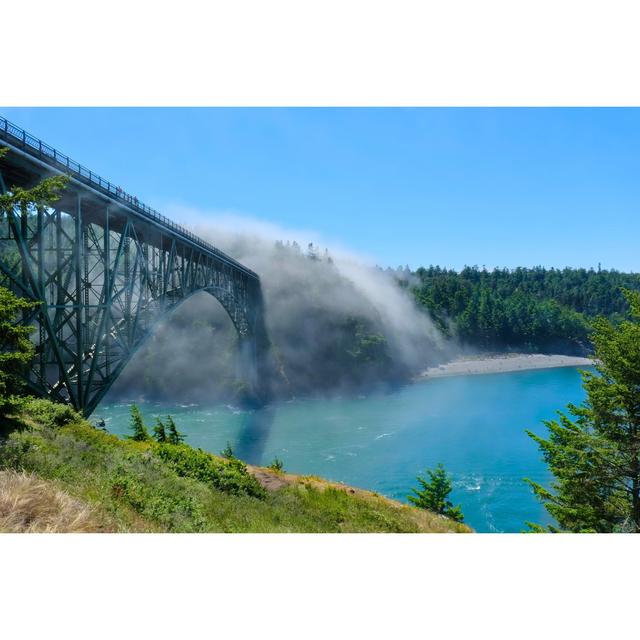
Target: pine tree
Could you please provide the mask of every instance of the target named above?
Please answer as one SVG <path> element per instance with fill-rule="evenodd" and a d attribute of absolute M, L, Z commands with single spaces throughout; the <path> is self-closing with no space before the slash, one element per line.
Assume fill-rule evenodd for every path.
<path fill-rule="evenodd" d="M 18 324 L 22 313 L 31 310 L 36 304 L 16 296 L 6 288 L 0 286 L 0 416 L 5 416 L 16 404 L 18 395 L 24 388 L 22 373 L 32 358 L 34 349 L 28 337 L 33 328 Z"/>
<path fill-rule="evenodd" d="M 226 448 L 221 451 L 221 456 L 225 458 L 230 459 L 234 458 L 234 452 L 229 442 L 227 442 Z"/>
<path fill-rule="evenodd" d="M 164 443 L 167 441 L 167 437 L 165 425 L 158 416 L 156 419 L 156 424 L 154 427 L 154 437 L 158 443 Z"/>
<path fill-rule="evenodd" d="M 272 462 L 268 467 L 268 468 L 272 470 L 280 473 L 284 472 L 284 465 L 283 461 L 276 456 Z"/>
<path fill-rule="evenodd" d="M 169 415 L 167 416 L 168 428 L 167 441 L 171 444 L 177 445 L 182 443 L 185 439 L 185 435 L 178 431 L 174 421 L 172 417 Z"/>
<path fill-rule="evenodd" d="M 443 464 L 438 464 L 435 470 L 427 470 L 429 477 L 429 481 L 422 476 L 416 477 L 422 488 L 423 489 L 411 489 L 416 495 L 409 495 L 408 499 L 416 506 L 450 518 L 458 522 L 462 522 L 464 518 L 460 506 L 455 506 L 447 499 L 452 490 L 452 486 L 451 477 L 447 475 Z"/>
<path fill-rule="evenodd" d="M 5 287 L 0 287 L 0 417 L 5 416 L 17 404 L 19 394 L 24 391 L 23 374 L 33 355 L 34 348 L 29 339 L 32 328 L 18 323 L 23 315 L 38 306 L 38 303 L 18 297 Z M 60 193 L 69 180 L 65 175 L 46 179 L 31 189 L 13 188 L 5 193 L 0 194 L 0 219 L 20 218 L 38 206 L 50 206 L 60 197 Z M 0 160 L 10 151 L 5 147 L 0 149 Z"/>
<path fill-rule="evenodd" d="M 138 407 L 134 403 L 131 407 L 130 429 L 133 434 L 128 438 L 135 441 L 147 441 L 151 439 L 144 423 L 142 415 Z"/>
<path fill-rule="evenodd" d="M 537 442 L 550 469 L 555 478 L 550 489 L 531 481 L 527 480 L 562 530 L 572 532 L 610 532 L 623 531 L 640 532 L 640 293 L 624 290 L 631 312 L 631 319 L 616 325 L 603 318 L 594 321 L 594 331 L 591 338 L 594 345 L 597 373 L 582 372 L 583 386 L 588 396 L 582 406 L 569 405 L 568 410 L 573 419 L 561 412 L 559 419 L 545 422 L 550 434 L 546 439 L 527 431 L 528 435 Z M 536 531 L 544 530 L 539 525 L 529 525 Z M 556 531 L 558 527 L 550 526 L 547 530 Z"/>

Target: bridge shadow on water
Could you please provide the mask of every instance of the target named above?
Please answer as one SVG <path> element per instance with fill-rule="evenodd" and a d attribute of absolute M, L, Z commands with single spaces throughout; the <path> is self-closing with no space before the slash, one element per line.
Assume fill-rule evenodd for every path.
<path fill-rule="evenodd" d="M 275 408 L 271 406 L 264 406 L 251 412 L 247 413 L 236 443 L 235 450 L 236 456 L 250 464 L 259 465 L 264 464 L 262 459 L 264 451 L 275 417 Z"/>

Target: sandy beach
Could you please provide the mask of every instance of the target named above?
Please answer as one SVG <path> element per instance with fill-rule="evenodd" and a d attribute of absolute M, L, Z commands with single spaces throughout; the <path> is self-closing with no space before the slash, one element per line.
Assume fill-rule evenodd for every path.
<path fill-rule="evenodd" d="M 590 358 L 561 355 L 531 354 L 502 354 L 504 355 L 470 357 L 462 358 L 427 369 L 417 376 L 417 380 L 439 377 L 466 375 L 475 375 L 510 372 L 524 370 L 582 366 L 591 366 L 595 363 Z"/>

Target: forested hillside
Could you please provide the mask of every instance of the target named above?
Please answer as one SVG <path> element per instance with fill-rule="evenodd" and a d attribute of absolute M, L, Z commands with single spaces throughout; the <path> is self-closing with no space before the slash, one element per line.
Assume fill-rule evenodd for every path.
<path fill-rule="evenodd" d="M 640 290 L 640 275 L 607 270 L 526 268 L 486 270 L 467 266 L 461 272 L 430 266 L 413 272 L 398 270 L 396 274 L 402 286 L 411 289 L 419 305 L 427 309 L 442 330 L 465 344 L 484 349 L 513 349 L 550 350 L 573 353 L 589 351 L 590 322 L 599 315 L 616 322 L 628 316 L 628 306 L 620 288 Z"/>

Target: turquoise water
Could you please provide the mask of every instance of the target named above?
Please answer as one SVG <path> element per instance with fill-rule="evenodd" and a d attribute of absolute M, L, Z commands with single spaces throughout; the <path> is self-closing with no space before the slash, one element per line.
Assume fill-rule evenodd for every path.
<path fill-rule="evenodd" d="M 461 504 L 466 522 L 479 532 L 517 532 L 525 529 L 525 521 L 545 523 L 550 520 L 523 480 L 524 476 L 545 484 L 550 478 L 535 444 L 523 431 L 529 429 L 542 434 L 546 430 L 541 420 L 551 418 L 569 402 L 580 403 L 584 396 L 577 368 L 560 368 L 543 370 L 434 379 L 407 386 L 388 393 L 326 399 L 306 399 L 284 402 L 256 411 L 243 411 L 230 406 L 172 405 L 138 402 L 149 426 L 154 416 L 171 413 L 192 446 L 218 453 L 229 441 L 236 455 L 254 464 L 268 465 L 276 455 L 284 461 L 287 472 L 313 474 L 376 491 L 399 500 L 405 500 L 419 472 L 442 462 L 454 478 L 453 502 Z M 92 418 L 104 418 L 110 431 L 120 435 L 128 433 L 129 407 L 126 403 L 103 403 Z"/>

